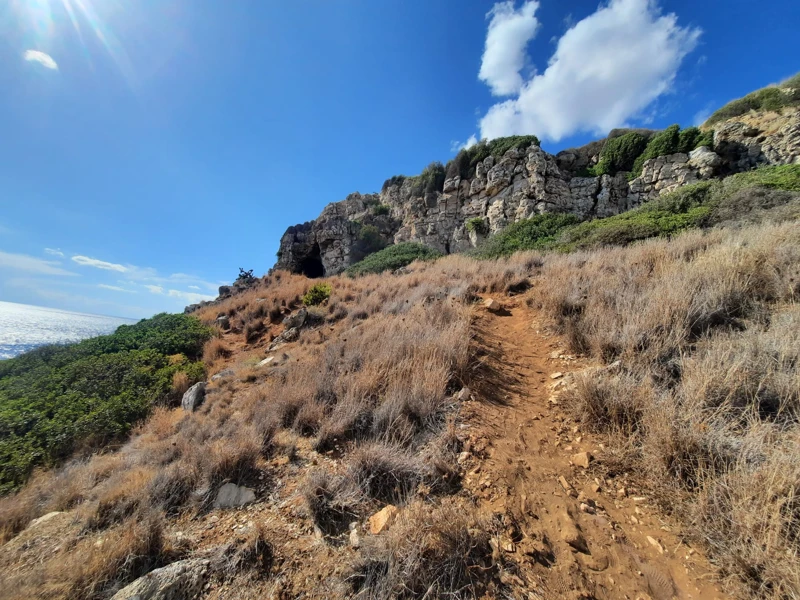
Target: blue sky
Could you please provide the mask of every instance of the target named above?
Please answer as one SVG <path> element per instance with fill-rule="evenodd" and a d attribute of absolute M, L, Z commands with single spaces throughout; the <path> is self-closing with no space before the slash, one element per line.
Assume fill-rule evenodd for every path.
<path fill-rule="evenodd" d="M 745 0 L 672 1 L 660 0 L 499 2 L 471 0 L 304 0 L 289 3 L 260 0 L 6 0 L 0 16 L 0 299 L 88 312 L 134 317 L 179 310 L 190 301 L 215 294 L 218 285 L 232 281 L 241 266 L 263 274 L 274 262 L 278 241 L 287 226 L 314 218 L 324 205 L 355 191 L 375 192 L 389 175 L 418 173 L 431 160 L 447 161 L 467 140 L 516 133 L 536 133 L 550 152 L 583 143 L 618 125 L 690 125 L 729 100 L 800 71 L 800 2 L 775 0 L 764 10 Z"/>

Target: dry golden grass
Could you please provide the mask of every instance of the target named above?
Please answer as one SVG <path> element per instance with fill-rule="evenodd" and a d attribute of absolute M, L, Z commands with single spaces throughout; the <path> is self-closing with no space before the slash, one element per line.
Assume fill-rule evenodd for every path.
<path fill-rule="evenodd" d="M 789 224 L 689 233 L 673 240 L 654 240 L 634 247 L 546 258 L 540 277 L 549 284 L 535 287 L 534 298 L 568 337 L 575 351 L 585 352 L 606 361 L 621 360 L 620 368 L 594 372 L 578 379 L 566 398 L 577 417 L 588 427 L 612 435 L 620 466 L 637 471 L 664 500 L 664 507 L 687 519 L 694 536 L 707 543 L 733 587 L 744 584 L 749 594 L 777 599 L 800 596 L 800 436 L 800 310 L 796 303 L 800 293 L 800 224 Z"/>
<path fill-rule="evenodd" d="M 747 582 L 753 594 L 777 598 L 800 596 L 797 554 L 800 549 L 800 454 L 798 447 L 800 336 L 800 224 L 783 224 L 686 234 L 673 240 L 655 240 L 627 248 L 562 255 L 520 254 L 490 263 L 459 256 L 412 266 L 411 274 L 327 278 L 333 294 L 295 343 L 275 352 L 277 366 L 259 367 L 268 338 L 282 331 L 281 323 L 313 282 L 296 275 L 275 273 L 250 290 L 197 313 L 208 324 L 221 312 L 231 317 L 232 331 L 210 341 L 204 353 L 209 373 L 233 366 L 236 374 L 210 384 L 206 402 L 196 413 L 159 409 L 118 452 L 73 462 L 56 471 L 38 474 L 18 494 L 0 499 L 0 536 L 9 540 L 32 519 L 54 510 L 74 509 L 86 537 L 65 554 L 43 561 L 26 589 L 55 598 L 97 594 L 162 560 L 167 551 L 141 530 L 146 519 L 204 513 L 223 481 L 255 486 L 270 479 L 268 463 L 278 452 L 294 457 L 299 446 L 321 458 L 300 484 L 306 513 L 325 536 L 341 541 L 350 521 L 362 519 L 386 501 L 404 505 L 407 519 L 374 547 L 374 560 L 357 567 L 353 581 L 362 597 L 464 597 L 479 591 L 488 542 L 467 515 L 425 505 L 458 488 L 452 418 L 458 407 L 453 394 L 470 382 L 470 305 L 478 294 L 513 294 L 531 288 L 527 297 L 568 337 L 573 349 L 621 366 L 580 378 L 567 400 L 586 427 L 608 434 L 620 468 L 635 470 L 687 520 L 731 578 Z M 114 550 L 104 557 L 88 547 L 101 535 L 142 553 L 142 562 L 129 568 Z M 233 561 L 238 565 L 265 563 L 270 542 L 258 533 Z M 88 556 L 86 565 L 76 566 L 78 548 Z"/>

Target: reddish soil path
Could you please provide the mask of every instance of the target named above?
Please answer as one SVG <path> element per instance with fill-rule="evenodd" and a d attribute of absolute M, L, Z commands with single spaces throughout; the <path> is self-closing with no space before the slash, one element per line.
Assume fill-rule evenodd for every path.
<path fill-rule="evenodd" d="M 520 591 L 520 597 L 539 598 L 718 599 L 727 598 L 715 584 L 713 570 L 703 556 L 679 537 L 679 527 L 659 514 L 646 496 L 622 478 L 603 479 L 603 471 L 593 460 L 588 469 L 578 466 L 580 452 L 589 452 L 601 462 L 604 455 L 600 438 L 583 432 L 557 403 L 558 389 L 563 389 L 569 373 L 589 367 L 584 361 L 562 355 L 558 337 L 546 334 L 520 296 L 505 301 L 503 314 L 493 314 L 480 307 L 474 315 L 475 342 L 483 360 L 474 400 L 466 403 L 460 419 L 468 437 L 465 485 L 478 499 L 479 507 L 495 517 L 504 532 L 496 552 L 507 566 L 506 581 Z"/>

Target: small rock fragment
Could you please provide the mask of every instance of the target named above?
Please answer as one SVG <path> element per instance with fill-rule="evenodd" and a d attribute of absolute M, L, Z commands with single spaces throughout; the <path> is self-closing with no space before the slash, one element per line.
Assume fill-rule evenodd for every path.
<path fill-rule="evenodd" d="M 577 466 L 585 469 L 589 467 L 592 459 L 592 455 L 588 452 L 581 452 L 573 455 L 571 459 L 573 463 Z"/>
<path fill-rule="evenodd" d="M 379 534 L 389 528 L 396 517 L 399 511 L 397 507 L 393 505 L 387 505 L 368 519 L 370 531 L 373 535 Z"/>
<path fill-rule="evenodd" d="M 501 304 L 497 301 L 491 298 L 487 298 L 484 302 L 484 306 L 487 310 L 491 312 L 496 313 L 501 312 L 502 308 Z"/>

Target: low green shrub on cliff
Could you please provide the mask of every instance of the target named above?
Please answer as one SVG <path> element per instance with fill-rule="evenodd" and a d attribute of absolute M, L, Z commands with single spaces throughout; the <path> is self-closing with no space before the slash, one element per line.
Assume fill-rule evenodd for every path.
<path fill-rule="evenodd" d="M 528 250 L 544 249 L 550 247 L 555 241 L 557 235 L 565 228 L 578 222 L 577 217 L 571 214 L 542 214 L 520 221 L 509 226 L 488 239 L 471 254 L 479 258 L 491 259 L 509 255 L 519 251 Z"/>
<path fill-rule="evenodd" d="M 788 106 L 800 106 L 800 72 L 777 86 L 770 86 L 746 95 L 725 105 L 711 115 L 705 124 L 710 125 L 746 114 L 751 111 L 758 111 L 763 110 L 776 111 Z"/>
<path fill-rule="evenodd" d="M 488 226 L 484 218 L 480 217 L 475 217 L 468 220 L 465 226 L 468 231 L 476 233 L 480 235 L 486 235 L 488 232 Z"/>
<path fill-rule="evenodd" d="M 764 220 L 783 221 L 800 217 L 800 165 L 782 165 L 762 168 L 732 176 L 720 181 L 707 181 L 685 186 L 632 210 L 614 216 L 577 223 L 575 216 L 554 214 L 539 215 L 513 224 L 489 239 L 472 254 L 480 258 L 495 258 L 523 250 L 551 250 L 563 252 L 629 244 L 637 241 L 660 236 L 670 236 L 690 228 L 707 227 L 734 221 L 760 222 Z"/>
<path fill-rule="evenodd" d="M 403 267 L 416 260 L 432 260 L 443 256 L 438 251 L 418 243 L 406 242 L 390 246 L 380 251 L 370 255 L 361 261 L 349 267 L 345 272 L 349 276 L 365 275 L 371 273 L 378 273 Z"/>
<path fill-rule="evenodd" d="M 624 245 L 643 239 L 674 234 L 689 228 L 706 227 L 729 221 L 763 219 L 784 220 L 793 216 L 800 205 L 800 195 L 790 192 L 800 192 L 800 165 L 783 165 L 763 168 L 729 177 L 722 181 L 707 181 L 685 186 L 632 210 L 614 216 L 585 222 L 564 229 L 549 245 L 550 250 L 568 251 L 614 245 Z M 771 215 L 766 211 L 786 207 L 784 212 Z M 772 189 L 775 193 L 764 193 Z"/>
<path fill-rule="evenodd" d="M 704 132 L 696 127 L 690 127 L 681 131 L 679 125 L 673 125 L 649 138 L 640 132 L 633 131 L 607 141 L 601 152 L 599 161 L 596 165 L 581 172 L 579 176 L 589 176 L 614 175 L 620 172 L 629 172 L 632 179 L 641 175 L 644 163 L 650 159 L 681 152 L 688 153 L 700 146 L 713 147 L 713 131 Z"/>
<path fill-rule="evenodd" d="M 133 425 L 148 414 L 153 404 L 175 395 L 172 391 L 173 376 L 183 372 L 191 383 L 203 378 L 204 368 L 199 360 L 204 342 L 210 338 L 212 331 L 190 316 L 161 314 L 133 325 L 122 325 L 114 334 L 92 338 L 76 344 L 42 347 L 15 358 L 0 362 L 0 493 L 6 492 L 23 483 L 36 466 L 52 464 L 68 456 L 78 448 L 100 447 L 128 433 Z"/>
<path fill-rule="evenodd" d="M 606 174 L 613 175 L 621 171 L 631 171 L 637 158 L 643 153 L 648 144 L 648 138 L 643 134 L 636 132 L 630 132 L 621 136 L 608 140 L 602 150 L 599 162 L 592 170 L 593 175 L 598 176 Z"/>

